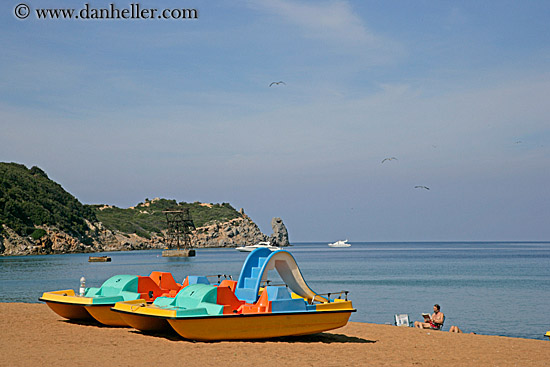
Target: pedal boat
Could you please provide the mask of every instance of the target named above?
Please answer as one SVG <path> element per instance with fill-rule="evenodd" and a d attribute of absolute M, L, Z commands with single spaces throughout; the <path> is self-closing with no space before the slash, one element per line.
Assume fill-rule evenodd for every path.
<path fill-rule="evenodd" d="M 150 303 L 160 296 L 169 296 L 174 297 L 183 286 L 175 282 L 171 273 L 154 271 L 148 276 L 118 275 L 111 277 L 99 288 L 86 288 L 83 296 L 77 295 L 73 289 L 45 292 L 39 299 L 47 304 L 57 315 L 70 320 L 89 320 L 94 319 L 105 325 L 112 326 L 128 326 L 118 315 L 110 310 L 118 301 L 139 300 Z"/>
<path fill-rule="evenodd" d="M 185 289 L 190 288 L 186 293 L 194 295 L 196 291 L 197 285 L 209 286 L 208 289 L 218 289 L 221 291 L 216 294 L 216 303 L 231 305 L 233 301 L 232 311 L 244 303 L 236 300 L 234 294 L 235 287 L 237 282 L 229 279 L 223 279 L 220 284 L 211 285 L 206 277 L 189 276 L 184 283 L 187 286 L 174 297 L 158 297 L 151 305 L 141 300 L 134 300 L 121 302 L 117 302 L 112 309 L 113 312 L 117 312 L 125 323 L 138 330 L 145 332 L 173 331 L 166 319 L 175 315 L 174 311 L 179 307 L 178 305 L 188 296 L 183 293 Z"/>
<path fill-rule="evenodd" d="M 203 284 L 192 284 L 183 289 L 172 299 L 165 297 L 159 297 L 150 305 L 139 301 L 119 302 L 113 307 L 113 311 L 120 313 L 127 323 L 142 331 L 159 330 L 169 325 L 183 338 L 202 341 L 264 339 L 284 336 L 313 334 L 345 326 L 352 312 L 356 311 L 347 299 L 331 299 L 313 292 L 305 283 L 294 259 L 288 251 L 280 250 L 272 253 L 269 249 L 258 249 L 249 254 L 244 265 L 238 282 L 223 282 L 218 286 Z M 280 286 L 259 286 L 266 278 L 267 270 L 276 269 L 285 284 Z"/>

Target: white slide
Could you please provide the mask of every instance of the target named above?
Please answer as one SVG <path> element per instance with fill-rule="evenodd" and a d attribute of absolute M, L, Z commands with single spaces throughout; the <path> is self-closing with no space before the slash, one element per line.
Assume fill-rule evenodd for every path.
<path fill-rule="evenodd" d="M 322 302 L 328 302 L 327 298 L 320 296 L 309 287 L 305 281 L 293 256 L 289 252 L 282 250 L 272 253 L 264 267 L 263 277 L 267 276 L 267 270 L 276 270 L 283 281 L 287 284 L 291 291 L 304 298 L 309 301 L 314 300 Z"/>

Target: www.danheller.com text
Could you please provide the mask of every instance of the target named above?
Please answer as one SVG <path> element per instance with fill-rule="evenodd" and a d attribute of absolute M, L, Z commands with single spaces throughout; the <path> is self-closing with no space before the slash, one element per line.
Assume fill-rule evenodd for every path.
<path fill-rule="evenodd" d="M 14 8 L 15 16 L 20 19 L 26 19 L 29 15 L 34 14 L 37 19 L 68 19 L 97 20 L 104 19 L 108 20 L 115 19 L 129 19 L 127 20 L 139 19 L 198 19 L 199 13 L 197 9 L 173 8 L 160 9 L 151 7 L 144 6 L 139 3 L 130 3 L 128 6 L 119 8 L 116 4 L 112 3 L 105 7 L 95 7 L 89 3 L 85 3 L 82 8 L 78 9 L 72 8 L 36 8 L 32 9 L 29 5 L 21 3 Z"/>

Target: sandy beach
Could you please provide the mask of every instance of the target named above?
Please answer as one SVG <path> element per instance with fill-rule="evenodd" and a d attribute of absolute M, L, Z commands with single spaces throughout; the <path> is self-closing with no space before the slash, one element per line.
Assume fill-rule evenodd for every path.
<path fill-rule="evenodd" d="M 304 337 L 290 337 L 264 341 L 213 342 L 208 343 L 183 340 L 176 334 L 164 334 L 148 335 L 129 328 L 112 328 L 90 323 L 80 324 L 64 320 L 43 304 L 11 303 L 0 303 L 0 326 L 2 333 L 0 348 L 0 366 L 158 366 L 162 365 L 209 366 L 276 366 L 297 364 L 301 366 L 440 366 L 444 365 L 461 366 L 546 366 L 550 361 L 550 341 L 442 332 L 373 324 L 352 322 L 340 329 Z"/>

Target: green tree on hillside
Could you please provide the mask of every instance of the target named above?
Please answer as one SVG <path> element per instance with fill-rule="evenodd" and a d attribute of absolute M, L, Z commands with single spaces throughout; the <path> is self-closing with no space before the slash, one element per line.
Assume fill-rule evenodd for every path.
<path fill-rule="evenodd" d="M 98 221 L 90 207 L 82 205 L 76 198 L 64 190 L 60 185 L 49 179 L 46 173 L 41 169 L 35 166 L 29 169 L 24 165 L 13 163 L 0 163 L 0 222 L 11 228 L 20 235 L 32 235 L 37 236 L 40 232 L 35 233 L 35 226 L 42 225 L 49 225 L 54 226 L 70 234 L 81 237 L 85 236 L 87 228 L 85 220 Z"/>

